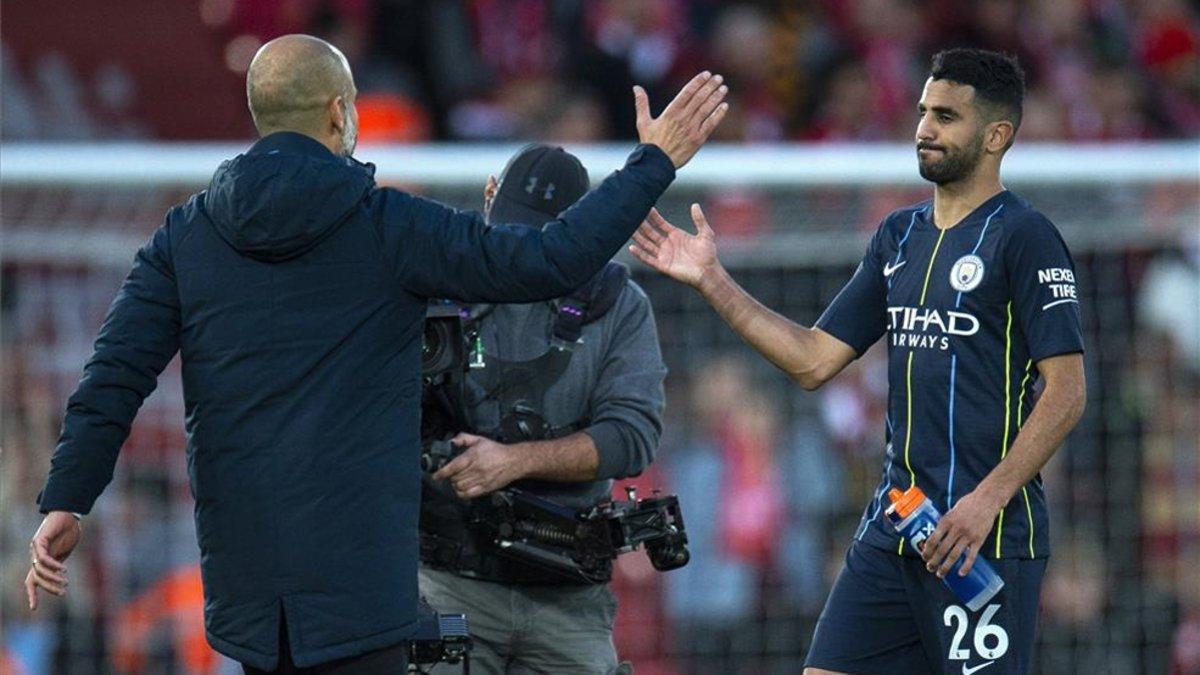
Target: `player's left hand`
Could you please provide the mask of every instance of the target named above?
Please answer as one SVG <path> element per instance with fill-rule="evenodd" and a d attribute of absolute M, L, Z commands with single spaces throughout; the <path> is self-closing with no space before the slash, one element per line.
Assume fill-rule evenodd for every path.
<path fill-rule="evenodd" d="M 525 472 L 524 461 L 525 456 L 516 445 L 507 445 L 476 435 L 461 433 L 450 440 L 451 444 L 464 449 L 462 453 L 433 475 L 434 480 L 449 480 L 457 496 L 462 499 L 472 499 L 488 494 L 504 487 L 523 476 Z"/>
<path fill-rule="evenodd" d="M 923 545 L 922 556 L 929 571 L 933 572 L 940 578 L 944 578 L 954 564 L 965 551 L 966 559 L 959 571 L 959 576 L 965 576 L 969 572 L 991 529 L 1000 508 L 995 501 L 978 491 L 963 496 L 940 520 L 934 531 Z"/>

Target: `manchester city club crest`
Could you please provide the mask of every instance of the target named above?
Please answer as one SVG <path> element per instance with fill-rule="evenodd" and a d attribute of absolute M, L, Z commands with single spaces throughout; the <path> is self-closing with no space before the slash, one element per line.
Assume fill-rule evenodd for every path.
<path fill-rule="evenodd" d="M 958 259 L 951 268 L 950 275 L 950 282 L 953 288 L 961 292 L 968 292 L 974 290 L 981 283 L 984 276 L 984 264 L 981 258 L 975 255 L 968 254 Z"/>

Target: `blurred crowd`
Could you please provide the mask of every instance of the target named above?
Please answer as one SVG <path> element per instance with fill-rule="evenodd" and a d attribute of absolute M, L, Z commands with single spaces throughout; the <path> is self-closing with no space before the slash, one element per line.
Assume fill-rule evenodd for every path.
<path fill-rule="evenodd" d="M 732 2 L 693 0 L 200 0 L 147 10 L 154 20 L 122 21 L 121 10 L 150 4 L 141 0 L 108 3 L 109 36 L 142 40 L 146 31 L 177 38 L 189 48 L 153 54 L 159 67 L 150 68 L 136 52 L 100 52 L 86 40 L 68 40 L 54 11 L 19 16 L 21 23 L 47 23 L 46 35 L 5 35 L 3 135 L 7 138 L 103 137 L 242 138 L 251 134 L 239 84 L 252 55 L 263 42 L 284 33 L 307 32 L 326 38 L 347 54 L 358 80 L 363 141 L 488 140 L 535 139 L 571 143 L 630 138 L 634 133 L 630 86 L 642 83 L 660 106 L 693 73 L 708 68 L 725 74 L 731 86 L 732 113 L 718 132 L 721 140 L 742 142 L 904 140 L 912 135 L 915 105 L 931 54 L 950 46 L 979 46 L 1016 54 L 1026 70 L 1029 88 L 1022 139 L 1089 141 L 1193 137 L 1200 135 L 1200 25 L 1196 3 L 1185 0 L 925 0 L 840 0 Z M 195 98 L 190 110 L 152 94 L 183 79 L 194 86 L 172 92 L 171 99 Z"/>

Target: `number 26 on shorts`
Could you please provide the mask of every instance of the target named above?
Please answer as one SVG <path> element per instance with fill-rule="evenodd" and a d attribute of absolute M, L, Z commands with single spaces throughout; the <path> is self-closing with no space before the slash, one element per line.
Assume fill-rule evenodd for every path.
<path fill-rule="evenodd" d="M 1009 650 L 1009 636 L 1004 627 L 989 623 L 1000 608 L 1000 604 L 988 604 L 982 613 L 974 629 L 971 645 L 978 656 L 987 660 L 999 659 Z M 954 626 L 954 634 L 950 644 L 948 660 L 965 661 L 972 659 L 971 649 L 961 647 L 969 627 L 970 617 L 965 608 L 959 605 L 950 605 L 944 610 L 943 621 L 945 626 Z"/>

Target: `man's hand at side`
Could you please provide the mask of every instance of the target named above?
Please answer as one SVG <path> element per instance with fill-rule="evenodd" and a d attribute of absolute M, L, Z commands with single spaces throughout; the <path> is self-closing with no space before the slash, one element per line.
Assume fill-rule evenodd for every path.
<path fill-rule="evenodd" d="M 1038 371 L 1046 382 L 1042 393 L 1006 456 L 973 491 L 966 495 L 943 517 L 925 545 L 922 554 L 930 570 L 943 577 L 964 550 L 969 554 L 959 573 L 964 576 L 969 571 L 1001 508 L 1038 474 L 1082 415 L 1086 400 L 1086 382 L 1082 353 L 1066 353 L 1037 361 Z M 1001 554 L 997 541 L 996 557 Z"/>
<path fill-rule="evenodd" d="M 506 445 L 483 437 L 461 433 L 450 440 L 453 445 L 463 448 L 463 452 L 434 475 L 434 480 L 449 480 L 459 498 L 470 499 L 482 496 L 498 490 L 523 477 L 527 470 L 525 462 L 528 453 L 522 453 L 516 445 Z"/>
<path fill-rule="evenodd" d="M 25 580 L 25 587 L 30 610 L 36 610 L 38 603 L 37 591 L 39 587 L 57 596 L 65 595 L 68 584 L 67 569 L 64 563 L 80 540 L 81 528 L 79 520 L 71 513 L 64 511 L 51 511 L 44 519 L 30 543 L 31 568 Z"/>
<path fill-rule="evenodd" d="M 706 71 L 695 76 L 666 107 L 658 118 L 651 117 L 649 101 L 645 90 L 638 86 L 634 87 L 635 106 L 639 138 L 642 143 L 656 145 L 666 153 L 676 168 L 684 166 L 695 154 L 723 119 L 728 109 L 728 104 L 723 101 L 728 91 L 721 75 L 714 75 Z"/>
<path fill-rule="evenodd" d="M 970 570 L 985 542 L 987 537 L 1004 502 L 984 491 L 976 490 L 964 496 L 954 504 L 953 508 L 941 518 L 935 530 L 924 544 L 922 554 L 928 569 L 942 579 L 949 573 L 952 566 L 965 552 L 966 558 L 958 573 L 964 577 Z"/>

